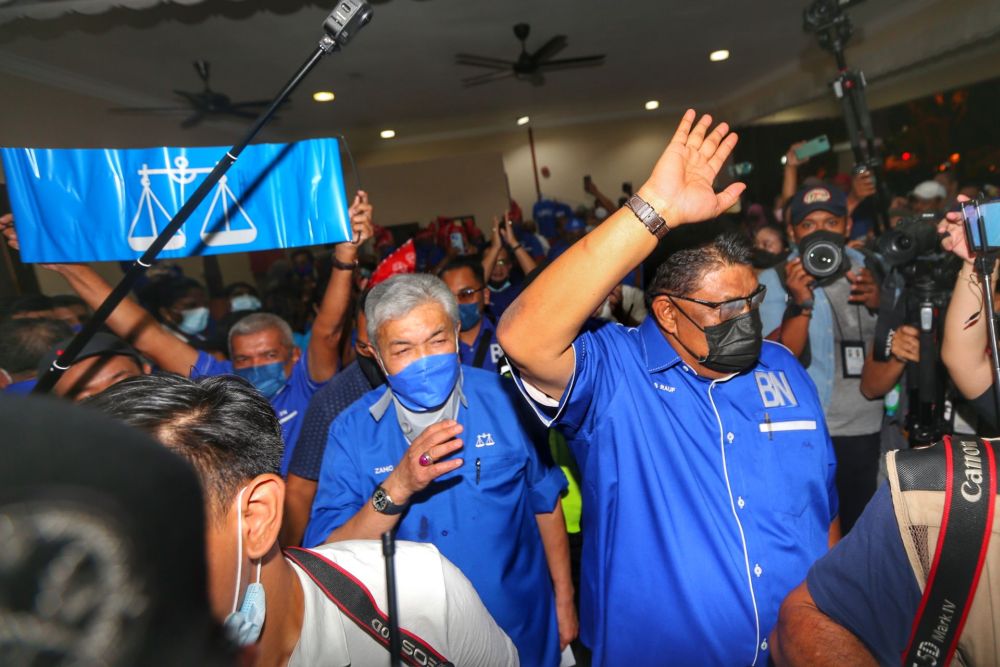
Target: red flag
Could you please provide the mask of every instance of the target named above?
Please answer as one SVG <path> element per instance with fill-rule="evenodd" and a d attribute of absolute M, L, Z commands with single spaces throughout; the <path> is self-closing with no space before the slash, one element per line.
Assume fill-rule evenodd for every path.
<path fill-rule="evenodd" d="M 369 288 L 395 275 L 401 274 L 414 273 L 416 269 L 416 256 L 414 242 L 410 239 L 380 262 L 373 273 L 368 284 Z"/>

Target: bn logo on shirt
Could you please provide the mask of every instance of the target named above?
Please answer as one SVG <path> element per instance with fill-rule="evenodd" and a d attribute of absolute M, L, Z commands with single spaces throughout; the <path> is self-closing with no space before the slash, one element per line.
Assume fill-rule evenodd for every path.
<path fill-rule="evenodd" d="M 754 371 L 755 379 L 763 404 L 765 408 L 786 407 L 797 407 L 797 401 L 791 389 L 789 382 L 783 371 Z"/>

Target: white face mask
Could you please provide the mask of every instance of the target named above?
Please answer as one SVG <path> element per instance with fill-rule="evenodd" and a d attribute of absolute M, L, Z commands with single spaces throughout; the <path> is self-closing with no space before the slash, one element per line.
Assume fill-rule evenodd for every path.
<path fill-rule="evenodd" d="M 242 573 L 243 556 L 242 523 L 242 496 L 248 487 L 244 487 L 238 494 L 238 562 L 232 610 L 224 622 L 224 628 L 231 641 L 240 646 L 248 646 L 258 641 L 266 615 L 266 603 L 264 589 L 260 581 L 261 569 L 261 561 L 258 559 L 256 582 L 249 585 L 244 595 L 243 603 L 237 611 Z"/>
<path fill-rule="evenodd" d="M 230 301 L 231 312 L 250 311 L 260 310 L 262 305 L 260 300 L 255 296 L 251 294 L 245 294 L 233 297 Z"/>

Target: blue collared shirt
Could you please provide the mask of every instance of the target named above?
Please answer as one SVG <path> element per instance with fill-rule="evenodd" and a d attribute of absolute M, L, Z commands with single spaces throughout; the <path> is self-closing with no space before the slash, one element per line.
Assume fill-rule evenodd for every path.
<path fill-rule="evenodd" d="M 834 316 L 831 304 L 822 286 L 814 289 L 814 304 L 808 329 L 811 359 L 808 372 L 816 386 L 820 401 L 824 409 L 829 405 L 836 377 L 835 364 Z M 787 303 L 787 293 L 781 284 L 776 269 L 772 268 L 760 273 L 757 280 L 767 288 L 764 301 L 761 305 L 760 311 L 765 336 L 781 325 Z M 845 252 L 856 271 L 865 265 L 865 256 L 853 248 L 845 247 Z M 793 259 L 799 255 L 794 250 L 788 258 Z"/>
<path fill-rule="evenodd" d="M 650 317 L 637 329 L 612 324 L 580 335 L 574 343 L 575 372 L 559 406 L 548 408 L 531 401 L 545 423 L 557 422 L 569 439 L 583 476 L 583 543 L 581 592 L 581 638 L 594 652 L 594 665 L 766 665 L 768 653 L 767 638 L 776 621 L 781 600 L 804 578 L 810 564 L 827 550 L 829 526 L 837 512 L 834 454 L 813 384 L 800 365 L 782 345 L 765 342 L 758 365 L 748 372 L 713 381 L 698 375 L 681 360 Z"/>
<path fill-rule="evenodd" d="M 535 515 L 552 511 L 567 482 L 562 472 L 549 461 L 545 431 L 527 430 L 533 423 L 512 382 L 490 372 L 463 366 L 462 391 L 466 399 L 459 409 L 457 420 L 463 427 L 462 467 L 441 477 L 414 498 L 397 526 L 397 539 L 432 543 L 469 578 L 492 616 L 517 646 L 522 665 L 551 666 L 559 663 L 559 643 L 551 581 Z M 379 388 L 368 393 L 334 420 L 323 460 L 318 487 L 303 545 L 309 547 L 325 542 L 329 534 L 352 517 L 368 502 L 376 487 L 384 481 L 409 448 L 387 390 Z"/>
<path fill-rule="evenodd" d="M 286 476 L 296 442 L 297 442 L 306 410 L 311 399 L 317 390 L 327 383 L 315 383 L 309 375 L 307 351 L 303 351 L 298 362 L 293 367 L 292 372 L 285 385 L 269 400 L 281 425 L 283 441 L 285 445 L 281 461 L 280 470 L 282 477 Z M 192 379 L 205 376 L 236 374 L 230 361 L 221 361 L 200 350 L 190 375 Z"/>
<path fill-rule="evenodd" d="M 486 344 L 487 348 L 482 364 L 476 367 L 489 371 L 497 372 L 498 364 L 504 353 L 496 339 L 495 327 L 488 317 L 484 314 L 480 322 L 480 329 L 474 341 L 470 346 L 459 340 L 459 352 L 461 363 L 468 366 L 474 366 L 475 357 L 480 344 Z M 484 343 L 484 339 L 489 342 Z"/>

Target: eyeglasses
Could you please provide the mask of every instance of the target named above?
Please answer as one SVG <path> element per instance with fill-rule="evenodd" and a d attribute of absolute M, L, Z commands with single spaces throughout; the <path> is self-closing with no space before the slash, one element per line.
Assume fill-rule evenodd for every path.
<path fill-rule="evenodd" d="M 477 293 L 483 291 L 484 287 L 478 288 L 463 288 L 454 293 L 458 301 L 463 302 L 467 302 L 472 301 Z"/>
<path fill-rule="evenodd" d="M 495 265 L 506 265 L 510 262 L 509 261 L 504 259 L 497 259 L 495 263 L 497 264 Z"/>
<path fill-rule="evenodd" d="M 714 302 L 696 298 L 664 293 L 660 293 L 655 296 L 666 296 L 672 299 L 678 299 L 696 303 L 719 311 L 720 322 L 724 322 L 739 316 L 745 312 L 759 308 L 764 299 L 766 292 L 766 286 L 760 283 L 757 288 L 748 296 L 720 302 Z"/>

